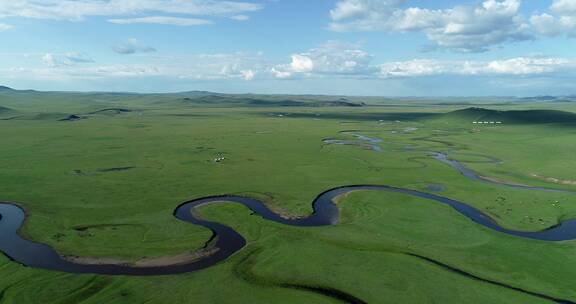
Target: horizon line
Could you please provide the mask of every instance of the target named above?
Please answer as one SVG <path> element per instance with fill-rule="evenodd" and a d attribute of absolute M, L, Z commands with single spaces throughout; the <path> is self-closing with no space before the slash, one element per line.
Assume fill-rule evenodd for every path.
<path fill-rule="evenodd" d="M 576 97 L 576 94 L 544 95 L 528 95 L 524 96 L 512 95 L 359 95 L 351 94 L 347 95 L 343 94 L 328 94 L 306 93 L 296 93 L 292 94 L 288 93 L 256 93 L 252 92 L 228 93 L 203 90 L 172 91 L 168 92 L 148 92 L 126 91 L 116 91 L 94 90 L 85 91 L 77 90 L 41 90 L 28 88 L 26 89 L 18 89 L 8 86 L 0 85 L 0 93 L 4 88 L 4 91 L 27 92 L 50 93 L 98 93 L 103 94 L 107 93 L 118 94 L 147 95 L 167 95 L 174 94 L 197 93 L 201 93 L 225 95 L 238 95 L 279 96 L 307 96 L 330 97 L 343 97 L 366 98 L 398 98 L 402 99 L 417 98 L 503 98 L 514 98 L 518 99 L 525 98 L 548 97 L 568 97 L 572 98 Z"/>

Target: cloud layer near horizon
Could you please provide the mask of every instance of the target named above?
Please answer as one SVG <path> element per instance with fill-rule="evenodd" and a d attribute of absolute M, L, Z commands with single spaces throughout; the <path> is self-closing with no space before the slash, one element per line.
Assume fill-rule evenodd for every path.
<path fill-rule="evenodd" d="M 94 61 L 88 54 L 73 52 L 58 54 L 47 53 L 39 57 L 45 66 L 41 68 L 14 68 L 0 70 L 6 77 L 34 77 L 40 79 L 53 80 L 57 79 L 64 80 L 73 78 L 88 79 L 127 77 L 161 77 L 196 80 L 235 79 L 250 81 L 260 79 L 290 80 L 312 78 L 370 79 L 411 78 L 417 77 L 451 75 L 474 76 L 488 76 L 492 75 L 528 77 L 546 75 L 576 75 L 576 59 L 540 56 L 527 56 L 515 57 L 499 60 L 458 60 L 422 59 L 376 62 L 375 56 L 362 49 L 361 45 L 330 41 L 309 50 L 291 55 L 288 62 L 278 62 L 266 57 L 261 53 L 242 53 L 196 54 L 169 56 L 145 55 L 156 50 L 135 40 L 131 39 L 114 47 L 114 51 L 123 54 L 142 53 L 143 62 L 130 64 L 101 64 Z"/>

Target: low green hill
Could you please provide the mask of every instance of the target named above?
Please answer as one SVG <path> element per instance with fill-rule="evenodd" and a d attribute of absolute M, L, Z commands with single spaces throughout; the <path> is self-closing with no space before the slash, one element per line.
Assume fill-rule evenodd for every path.
<path fill-rule="evenodd" d="M 97 115 L 95 114 L 103 115 L 107 115 L 111 116 L 116 115 L 133 112 L 133 110 L 124 108 L 105 108 L 107 109 L 103 109 L 91 112 L 85 114 L 92 115 Z"/>
<path fill-rule="evenodd" d="M 537 124 L 560 123 L 576 123 L 576 113 L 553 110 L 518 110 L 504 111 L 489 109 L 472 107 L 447 113 L 434 118 L 434 119 L 451 120 L 466 122 L 497 122 L 517 124 Z"/>
<path fill-rule="evenodd" d="M 8 114 L 16 112 L 14 110 L 7 107 L 0 106 L 0 115 Z"/>

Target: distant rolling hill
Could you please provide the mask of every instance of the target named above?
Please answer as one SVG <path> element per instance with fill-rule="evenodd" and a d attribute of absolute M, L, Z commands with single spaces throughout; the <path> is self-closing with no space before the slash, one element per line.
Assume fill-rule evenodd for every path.
<path fill-rule="evenodd" d="M 226 94 L 203 91 L 195 91 L 175 93 L 157 93 L 149 94 L 105 92 L 42 92 L 30 90 L 14 90 L 8 87 L 0 86 L 0 102 L 9 98 L 9 102 L 21 105 L 26 105 L 42 103 L 43 105 L 52 104 L 50 105 L 72 103 L 76 106 L 95 104 L 119 103 L 126 104 L 134 103 L 141 104 L 161 104 L 181 106 L 182 105 L 208 107 L 361 107 L 366 105 L 363 98 L 357 97 L 302 95 L 271 95 L 249 94 Z"/>
<path fill-rule="evenodd" d="M 83 114 L 73 114 L 69 115 L 66 117 L 58 119 L 58 121 L 77 121 L 87 119 L 92 116 L 94 115 L 113 116 L 125 114 L 133 112 L 134 111 L 130 109 L 120 108 L 108 108 L 104 109 L 98 110 Z"/>
<path fill-rule="evenodd" d="M 342 107 L 353 108 L 368 106 L 395 107 L 418 107 L 422 105 L 451 106 L 472 106 L 483 107 L 501 105 L 520 105 L 528 103 L 536 103 L 540 104 L 576 101 L 576 96 L 572 95 L 558 96 L 541 96 L 520 98 L 511 96 L 505 97 L 444 97 L 440 98 L 430 97 L 397 97 L 306 95 L 244 94 L 229 94 L 204 91 L 193 91 L 173 93 L 155 93 L 147 94 L 124 92 L 45 92 L 30 90 L 15 90 L 9 87 L 0 85 L 0 105 L 17 110 L 21 113 L 36 111 L 40 107 L 48 113 L 60 113 L 75 114 L 80 113 L 108 115 L 118 115 L 126 112 L 118 109 L 131 109 L 135 110 L 148 107 L 153 108 L 158 106 L 183 107 L 274 107 Z M 511 121 L 535 121 L 541 123 L 546 122 L 546 118 L 538 117 L 531 117 L 529 113 L 516 113 L 516 117 L 510 117 Z M 460 113 L 466 119 L 465 115 L 503 115 L 482 113 L 477 109 L 469 113 Z M 97 113 L 93 111 L 104 108 L 111 109 Z M 550 113 L 543 114 L 555 116 Z M 561 119 L 571 119 L 565 117 Z"/>
<path fill-rule="evenodd" d="M 242 95 L 214 94 L 198 94 L 198 96 L 193 96 L 181 98 L 180 101 L 185 104 L 194 105 L 222 105 L 239 106 L 286 107 L 361 107 L 366 105 L 361 102 L 353 102 L 343 98 L 332 100 L 319 100 L 297 97 L 297 96 L 289 98 L 281 96 L 264 96 L 250 95 L 246 96 Z"/>
<path fill-rule="evenodd" d="M 520 98 L 520 101 L 537 102 L 572 102 L 576 101 L 576 95 L 553 96 L 550 95 L 545 95 L 541 96 L 537 96 Z"/>
<path fill-rule="evenodd" d="M 93 115 L 97 114 L 104 115 L 110 115 L 110 116 L 133 112 L 133 110 L 124 108 L 107 108 L 105 109 L 98 110 L 88 113 L 85 114 L 89 115 Z"/>
<path fill-rule="evenodd" d="M 503 111 L 474 107 L 472 108 L 458 110 L 437 116 L 433 119 L 455 120 L 464 122 L 483 121 L 496 121 L 504 123 L 519 124 L 536 124 L 559 123 L 576 123 L 576 113 L 553 110 L 519 110 Z"/>
<path fill-rule="evenodd" d="M 11 114 L 15 112 L 17 112 L 7 107 L 0 106 L 0 115 L 9 114 Z"/>

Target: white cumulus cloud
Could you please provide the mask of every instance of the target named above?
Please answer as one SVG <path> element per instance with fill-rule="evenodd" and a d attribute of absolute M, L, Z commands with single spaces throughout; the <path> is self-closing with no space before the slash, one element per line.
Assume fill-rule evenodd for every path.
<path fill-rule="evenodd" d="M 442 75 L 460 75 L 471 76 L 494 75 L 523 76 L 534 76 L 547 74 L 568 72 L 572 73 L 576 72 L 576 59 L 545 57 L 518 57 L 503 60 L 485 61 L 445 60 L 421 59 L 386 63 L 380 65 L 380 76 L 387 78 L 392 77 L 412 77 Z"/>
<path fill-rule="evenodd" d="M 408 1 L 394 0 L 340 0 L 331 12 L 332 23 L 329 28 L 335 31 L 379 31 L 402 32 L 412 31 L 425 33 L 430 41 L 437 47 L 463 52 L 482 52 L 504 43 L 533 39 L 529 24 L 520 14 L 521 0 L 486 0 L 476 5 L 461 5 L 445 9 L 427 9 L 416 7 L 404 8 L 400 5 Z"/>
<path fill-rule="evenodd" d="M 372 56 L 366 52 L 362 50 L 356 45 L 331 41 L 310 50 L 308 51 L 291 55 L 291 63 L 278 65 L 272 68 L 273 75 L 278 78 L 288 78 L 292 76 L 311 74 L 357 75 L 365 74 L 374 68 L 371 64 Z"/>
<path fill-rule="evenodd" d="M 112 47 L 113 51 L 119 54 L 127 55 L 139 53 L 145 53 L 156 52 L 156 49 L 150 46 L 143 44 L 135 38 L 130 38 L 132 39 L 129 39 L 125 42 L 117 44 Z"/>
<path fill-rule="evenodd" d="M 550 8 L 550 13 L 543 13 L 539 15 L 533 15 L 530 19 L 532 25 L 537 34 L 544 36 L 561 36 L 576 37 L 576 0 L 554 0 Z"/>
<path fill-rule="evenodd" d="M 576 15 L 576 1 L 574 0 L 554 0 L 551 9 L 556 12 L 562 14 L 569 14 Z"/>
<path fill-rule="evenodd" d="M 488 72 L 492 72 L 501 74 L 518 75 L 526 75 L 535 74 L 552 73 L 567 68 L 574 68 L 576 63 L 572 60 L 557 58 L 544 58 L 518 57 L 520 58 L 507 59 L 509 60 L 492 61 L 488 63 L 486 68 Z"/>
<path fill-rule="evenodd" d="M 255 72 L 252 70 L 244 70 L 240 71 L 241 74 L 243 79 L 247 81 L 249 81 L 253 80 L 256 76 L 256 72 Z"/>
<path fill-rule="evenodd" d="M 59 67 L 69 66 L 73 66 L 77 64 L 88 63 L 92 63 L 95 61 L 91 57 L 86 54 L 82 53 L 74 52 L 67 52 L 69 53 L 59 54 L 50 53 L 44 54 L 41 58 L 42 62 L 48 67 L 52 68 Z"/>

